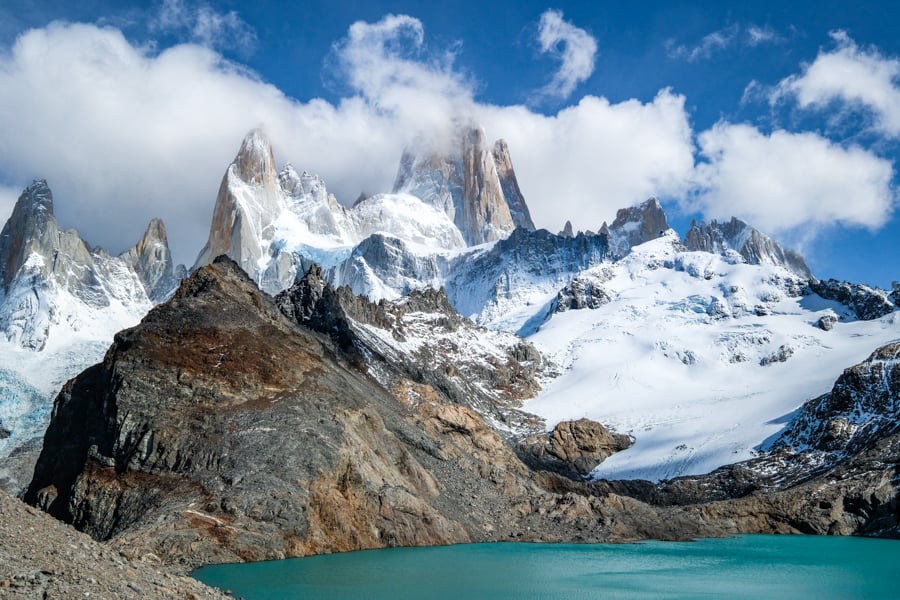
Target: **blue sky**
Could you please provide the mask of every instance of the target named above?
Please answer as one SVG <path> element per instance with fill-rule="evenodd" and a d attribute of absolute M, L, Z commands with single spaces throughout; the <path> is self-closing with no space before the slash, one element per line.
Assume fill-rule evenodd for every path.
<path fill-rule="evenodd" d="M 361 192 L 389 191 L 403 146 L 423 134 L 440 141 L 455 118 L 480 122 L 490 138 L 506 137 L 525 194 L 538 225 L 556 231 L 570 218 L 576 229 L 596 229 L 620 207 L 659 195 L 675 228 L 683 234 L 691 218 L 740 217 L 805 253 L 815 274 L 887 286 L 900 275 L 895 265 L 900 223 L 896 214 L 900 141 L 900 6 L 890 2 L 632 2 L 443 2 L 200 2 L 189 0 L 131 3 L 87 0 L 79 3 L 7 0 L 0 5 L 0 183 L 0 211 L 7 213 L 22 187 L 36 176 L 49 179 L 61 225 L 78 228 L 88 240 L 118 252 L 137 239 L 151 216 L 165 219 L 177 259 L 190 263 L 203 243 L 220 177 L 248 129 L 263 125 L 273 142 L 278 161 L 321 174 L 340 201 L 351 202 Z"/>

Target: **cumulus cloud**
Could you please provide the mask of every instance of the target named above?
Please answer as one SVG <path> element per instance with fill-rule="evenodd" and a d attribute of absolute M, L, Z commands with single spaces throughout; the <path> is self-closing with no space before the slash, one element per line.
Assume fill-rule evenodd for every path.
<path fill-rule="evenodd" d="M 248 130 L 262 124 L 273 142 L 277 160 L 320 174 L 340 200 L 349 202 L 362 192 L 390 191 L 403 147 L 422 131 L 430 135 L 448 125 L 448 117 L 463 116 L 482 122 L 490 138 L 507 137 L 524 192 L 539 226 L 557 229 L 570 217 L 593 229 L 614 216 L 616 209 L 650 195 L 678 191 L 692 166 L 691 134 L 682 97 L 665 90 L 651 102 L 630 101 L 616 104 L 592 96 L 549 117 L 520 106 L 500 107 L 475 103 L 470 82 L 452 67 L 452 53 L 427 54 L 421 23 L 411 17 L 389 16 L 376 23 L 355 23 L 335 48 L 335 57 L 351 93 L 335 104 L 319 99 L 299 102 L 208 48 L 188 43 L 156 53 L 130 43 L 118 29 L 59 23 L 25 33 L 0 58 L 0 182 L 24 186 L 34 177 L 46 177 L 55 193 L 58 217 L 64 227 L 77 227 L 89 241 L 119 252 L 137 240 L 150 217 L 164 218 L 177 259 L 190 263 L 205 240 L 219 180 Z"/>
<path fill-rule="evenodd" d="M 821 51 L 812 63 L 804 67 L 802 73 L 788 77 L 780 82 L 770 93 L 770 101 L 773 105 L 787 98 L 794 98 L 801 108 L 823 109 L 835 102 L 843 103 L 849 109 L 860 109 L 872 116 L 872 126 L 878 133 L 891 138 L 900 138 L 900 60 L 883 56 L 878 50 L 860 48 L 843 30 L 831 33 L 836 48 L 828 51 Z"/>
<path fill-rule="evenodd" d="M 551 81 L 539 91 L 539 96 L 548 96 L 564 99 L 569 97 L 577 85 L 586 80 L 593 73 L 597 51 L 597 41 L 588 32 L 563 19 L 563 12 L 556 10 L 548 10 L 540 18 L 538 36 L 541 52 L 550 54 L 559 60 L 561 64 Z"/>
<path fill-rule="evenodd" d="M 383 116 L 402 122 L 405 130 L 413 129 L 435 135 L 449 127 L 452 122 L 471 112 L 474 102 L 472 96 L 472 83 L 454 69 L 453 64 L 455 56 L 452 50 L 430 55 L 424 50 L 424 27 L 418 19 L 405 15 L 388 15 L 374 23 L 359 21 L 351 24 L 347 37 L 333 45 L 333 57 L 346 84 L 354 93 L 359 94 L 368 106 Z"/>
<path fill-rule="evenodd" d="M 77 227 L 88 241 L 118 253 L 137 241 L 150 217 L 164 218 L 177 260 L 191 263 L 205 241 L 219 181 L 247 131 L 261 125 L 269 133 L 278 161 L 321 175 L 339 200 L 349 204 L 362 192 L 390 191 L 403 148 L 421 134 L 439 138 L 456 119 L 482 123 L 490 139 L 507 138 L 520 184 L 537 225 L 556 231 L 570 218 L 581 229 L 596 229 L 617 210 L 653 195 L 690 198 L 690 207 L 714 216 L 741 216 L 763 228 L 778 231 L 812 221 L 878 227 L 890 214 L 892 165 L 858 148 L 843 148 L 813 134 L 761 133 L 751 128 L 721 124 L 698 138 L 705 159 L 695 171 L 693 137 L 683 96 L 663 89 L 651 101 L 614 102 L 590 95 L 554 114 L 542 114 L 523 106 L 494 106 L 476 101 L 472 81 L 453 66 L 453 51 L 429 52 L 422 23 L 412 17 L 389 15 L 376 23 L 354 23 L 332 50 L 336 72 L 349 91 L 335 104 L 318 98 L 300 103 L 249 70 L 198 44 L 183 44 L 159 52 L 130 43 L 117 28 L 58 23 L 24 33 L 0 56 L 0 187 L 0 209 L 6 212 L 21 188 L 36 177 L 47 178 L 54 192 L 58 217 L 63 227 Z"/>
<path fill-rule="evenodd" d="M 780 129 L 766 135 L 750 125 L 720 123 L 699 135 L 700 152 L 706 160 L 698 164 L 695 176 L 697 187 L 685 203 L 688 210 L 697 210 L 712 218 L 738 217 L 771 234 L 804 239 L 815 234 L 818 229 L 837 225 L 878 228 L 890 218 L 894 202 L 891 186 L 893 171 L 891 163 L 859 147 L 844 147 L 813 133 L 792 133 Z"/>
<path fill-rule="evenodd" d="M 604 220 L 611 221 L 617 209 L 643 200 L 652 195 L 673 196 L 684 193 L 693 167 L 692 133 L 684 107 L 685 97 L 662 89 L 651 103 L 634 100 L 613 104 L 604 98 L 589 96 L 551 116 L 535 114 L 522 107 L 479 107 L 479 117 L 494 137 L 504 137 L 508 142 L 517 175 L 536 224 L 554 231 L 561 229 L 566 220 L 571 219 L 577 228 L 597 230 Z"/>
<path fill-rule="evenodd" d="M 257 40 L 255 31 L 233 10 L 226 13 L 216 11 L 207 4 L 190 5 L 183 0 L 164 0 L 156 17 L 150 21 L 150 31 L 169 31 L 186 35 L 189 40 L 210 48 L 221 49 L 233 49 L 241 51 L 250 51 L 255 45 Z"/>

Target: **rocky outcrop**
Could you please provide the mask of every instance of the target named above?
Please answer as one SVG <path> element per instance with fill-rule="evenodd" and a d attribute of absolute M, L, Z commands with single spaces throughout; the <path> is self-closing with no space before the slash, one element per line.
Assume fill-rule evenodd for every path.
<path fill-rule="evenodd" d="M 781 266 L 806 280 L 812 278 L 809 269 L 801 255 L 783 247 L 766 235 L 733 216 L 729 222 L 723 223 L 713 220 L 708 224 L 694 220 L 684 238 L 684 246 L 691 251 L 702 251 L 719 254 L 726 254 L 729 250 L 737 252 L 747 264 L 767 264 Z"/>
<path fill-rule="evenodd" d="M 540 420 L 518 410 L 523 399 L 533 396 L 541 389 L 537 379 L 544 374 L 547 364 L 533 346 L 513 335 L 481 328 L 462 316 L 451 306 L 445 291 L 428 288 L 411 291 L 408 296 L 397 301 L 370 302 L 366 297 L 356 295 L 347 287 L 333 288 L 326 283 L 321 268 L 314 264 L 304 277 L 289 289 L 275 297 L 276 303 L 284 314 L 298 323 L 327 335 L 345 352 L 352 355 L 386 386 L 391 387 L 406 379 L 435 388 L 451 401 L 468 406 L 511 431 L 533 430 L 542 427 Z M 477 344 L 480 351 L 473 353 L 471 347 Z"/>
<path fill-rule="evenodd" d="M 887 293 L 882 290 L 872 288 L 863 284 L 856 284 L 845 281 L 841 282 L 834 279 L 818 280 L 813 278 L 809 282 L 809 289 L 823 298 L 836 301 L 848 307 L 859 320 L 871 320 L 879 318 L 892 312 L 895 308 Z"/>
<path fill-rule="evenodd" d="M 564 312 L 569 310 L 596 309 L 610 302 L 611 298 L 609 293 L 602 285 L 602 279 L 587 274 L 583 274 L 574 278 L 571 282 L 558 292 L 551 306 L 552 312 Z"/>
<path fill-rule="evenodd" d="M 617 258 L 627 254 L 632 247 L 660 237 L 669 229 L 666 215 L 657 199 L 653 197 L 636 206 L 617 210 L 616 218 L 611 225 L 605 228 L 609 235 L 611 250 Z"/>
<path fill-rule="evenodd" d="M 847 369 L 838 379 L 830 392 L 806 403 L 773 446 L 775 448 L 788 448 L 795 452 L 806 451 L 819 451 L 841 456 L 857 452 L 872 444 L 878 439 L 900 432 L 900 343 L 893 343 L 879 348 L 863 362 Z"/>
<path fill-rule="evenodd" d="M 598 422 L 584 418 L 576 420 L 559 422 L 550 433 L 522 436 L 516 440 L 516 446 L 525 462 L 536 469 L 553 471 L 574 479 L 585 478 L 604 460 L 613 454 L 631 447 L 635 440 L 630 436 L 613 432 Z"/>
<path fill-rule="evenodd" d="M 420 154 L 410 148 L 404 151 L 393 190 L 413 195 L 447 214 L 457 226 L 468 245 L 475 245 L 504 238 L 517 227 L 533 229 L 529 211 L 517 183 L 506 143 L 498 140 L 493 149 L 488 147 L 484 130 L 478 127 L 460 129 L 456 148 L 447 153 L 430 150 Z"/>
<path fill-rule="evenodd" d="M 13 599 L 56 598 L 120 598 L 128 600 L 190 598 L 198 600 L 231 598 L 226 594 L 208 587 L 189 577 L 169 572 L 154 555 L 146 555 L 137 560 L 128 560 L 116 551 L 0 491 L 0 536 L 4 540 L 0 547 L 0 596 Z"/>

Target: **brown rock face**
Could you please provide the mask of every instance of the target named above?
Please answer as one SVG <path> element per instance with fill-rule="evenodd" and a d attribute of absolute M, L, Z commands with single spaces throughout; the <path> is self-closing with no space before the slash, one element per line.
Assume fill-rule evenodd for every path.
<path fill-rule="evenodd" d="M 654 196 L 637 206 L 617 210 L 616 218 L 608 228 L 612 245 L 619 246 L 613 250 L 622 256 L 632 247 L 660 237 L 664 233 L 669 229 L 667 217 L 658 200 Z"/>
<path fill-rule="evenodd" d="M 612 432 L 601 424 L 587 419 L 561 422 L 555 427 L 550 437 L 550 453 L 562 460 L 572 464 L 579 473 L 587 474 L 608 457 L 617 452 L 628 448 L 633 444 L 633 440 L 628 436 Z"/>
<path fill-rule="evenodd" d="M 510 212 L 516 227 L 531 230 L 535 229 L 531 216 L 523 195 L 519 187 L 513 166 L 508 145 L 504 139 L 495 142 L 492 153 L 501 187 Z"/>

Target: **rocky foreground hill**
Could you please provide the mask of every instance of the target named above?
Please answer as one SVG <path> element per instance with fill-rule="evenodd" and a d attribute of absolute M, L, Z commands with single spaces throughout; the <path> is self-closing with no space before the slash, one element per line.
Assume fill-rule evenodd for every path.
<path fill-rule="evenodd" d="M 450 365 L 438 379 L 427 379 L 396 355 L 373 353 L 372 323 L 389 332 L 404 311 L 335 305 L 345 293 L 327 292 L 324 282 L 315 282 L 315 302 L 296 289 L 278 302 L 266 295 L 230 260 L 222 257 L 186 279 L 172 299 L 152 310 L 139 326 L 118 334 L 103 361 L 69 382 L 58 397 L 26 501 L 134 558 L 153 554 L 167 564 L 187 568 L 213 562 L 269 559 L 376 547 L 512 540 L 584 542 L 678 539 L 739 533 L 804 532 L 900 536 L 900 433 L 886 426 L 840 453 L 818 454 L 787 444 L 760 459 L 720 469 L 709 475 L 661 482 L 584 482 L 577 474 L 590 469 L 586 455 L 613 452 L 629 443 L 590 423 L 564 423 L 549 436 L 524 427 L 520 435 L 496 425 L 490 412 L 454 401 Z M 888 348 L 871 359 L 881 365 L 850 381 L 882 385 L 896 414 L 900 371 Z M 534 371 L 507 361 L 484 369 L 506 368 L 508 402 L 514 401 L 517 381 L 525 388 Z M 419 301 L 430 310 L 453 310 L 435 298 Z M 512 350 L 510 359 L 529 361 L 527 350 Z M 354 311 L 370 315 L 368 326 L 353 318 Z M 404 348 L 401 330 L 394 346 Z"/>
<path fill-rule="evenodd" d="M 137 561 L 130 560 L 117 551 L 26 505 L 4 492 L 0 492 L 0 569 L 0 597 L 28 599 L 41 598 L 99 598 L 187 600 L 223 599 L 229 597 L 188 577 L 171 574 L 154 556 L 148 555 Z"/>

